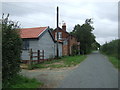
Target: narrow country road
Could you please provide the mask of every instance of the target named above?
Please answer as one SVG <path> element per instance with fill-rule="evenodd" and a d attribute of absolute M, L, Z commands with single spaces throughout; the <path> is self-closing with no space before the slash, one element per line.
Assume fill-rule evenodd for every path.
<path fill-rule="evenodd" d="M 70 71 L 68 76 L 63 79 L 58 87 L 61 88 L 118 88 L 118 73 L 117 69 L 114 68 L 112 64 L 108 61 L 107 57 L 106 57 L 98 52 L 93 52 L 92 54 L 88 55 L 87 59 L 82 62 L 76 69 Z"/>

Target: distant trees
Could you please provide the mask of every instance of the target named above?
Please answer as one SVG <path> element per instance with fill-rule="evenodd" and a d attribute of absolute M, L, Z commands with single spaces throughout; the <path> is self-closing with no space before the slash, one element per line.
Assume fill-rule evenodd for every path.
<path fill-rule="evenodd" d="M 51 31 L 53 31 L 53 28 L 48 29 Z"/>
<path fill-rule="evenodd" d="M 94 34 L 91 32 L 94 30 L 93 26 L 90 25 L 93 23 L 92 19 L 86 19 L 84 24 L 80 26 L 79 24 L 75 25 L 74 30 L 70 33 L 75 36 L 76 36 L 77 39 L 80 43 L 80 52 L 81 54 L 85 54 L 90 53 L 93 48 L 93 46 L 99 47 L 98 46 L 97 44 L 99 43 L 96 42 Z M 94 45 L 91 44 L 95 43 L 94 44 Z"/>
<path fill-rule="evenodd" d="M 120 46 L 119 48 L 120 44 L 120 39 L 116 39 L 118 40 L 112 40 L 111 42 L 107 43 L 107 42 L 103 45 L 101 46 L 100 51 L 108 55 L 110 55 L 116 57 L 120 60 Z"/>
<path fill-rule="evenodd" d="M 98 42 L 94 41 L 96 42 L 92 43 L 92 48 L 93 50 L 97 50 L 100 49 L 101 46 Z"/>
<path fill-rule="evenodd" d="M 16 22 L 15 24 L 13 21 L 10 21 L 8 20 L 9 14 L 5 19 L 3 14 L 2 23 L 2 85 L 3 89 L 5 87 L 9 87 L 9 84 L 10 82 L 14 77 L 20 70 L 21 51 L 22 47 L 22 41 L 20 37 L 19 32 L 15 29 L 18 29 L 19 28 Z"/>

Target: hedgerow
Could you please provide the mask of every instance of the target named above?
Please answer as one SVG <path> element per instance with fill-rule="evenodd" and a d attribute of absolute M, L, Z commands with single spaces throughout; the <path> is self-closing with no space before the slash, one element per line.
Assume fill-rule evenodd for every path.
<path fill-rule="evenodd" d="M 21 52 L 22 46 L 21 48 L 22 42 L 22 41 L 20 37 L 20 35 L 17 29 L 19 28 L 18 24 L 12 21 L 10 21 L 8 20 L 9 14 L 5 19 L 3 14 L 2 21 L 2 86 L 3 88 L 9 86 L 9 81 L 12 80 L 15 75 L 17 75 L 20 70 L 20 62 Z"/>
<path fill-rule="evenodd" d="M 120 39 L 116 39 L 118 40 L 114 40 L 108 43 L 105 43 L 105 44 L 101 46 L 100 51 L 108 55 L 110 55 L 116 57 L 120 60 L 120 46 L 119 48 L 120 44 Z"/>

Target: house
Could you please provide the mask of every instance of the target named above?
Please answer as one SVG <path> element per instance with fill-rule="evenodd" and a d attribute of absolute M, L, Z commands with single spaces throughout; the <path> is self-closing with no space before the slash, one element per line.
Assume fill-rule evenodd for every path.
<path fill-rule="evenodd" d="M 53 31 L 52 32 L 55 39 L 56 41 L 57 39 L 57 29 L 58 31 L 58 42 L 63 42 L 62 50 L 63 52 L 62 51 L 63 56 L 68 55 L 72 55 L 72 47 L 73 45 L 77 45 L 78 47 L 78 51 L 80 48 L 80 44 L 79 46 L 80 42 L 77 42 L 77 41 L 76 37 L 75 37 L 67 32 L 66 29 L 66 23 L 63 23 L 62 28 L 59 27 L 57 28 Z"/>
<path fill-rule="evenodd" d="M 31 49 L 34 51 L 40 50 L 44 50 L 44 59 L 54 58 L 56 55 L 56 42 L 50 30 L 49 31 L 49 27 L 37 27 L 33 28 L 24 28 L 20 29 L 20 35 L 23 41 L 23 47 L 22 54 L 21 56 L 22 60 L 30 60 L 29 51 Z M 62 43 L 58 43 L 59 47 L 59 55 L 62 56 Z"/>

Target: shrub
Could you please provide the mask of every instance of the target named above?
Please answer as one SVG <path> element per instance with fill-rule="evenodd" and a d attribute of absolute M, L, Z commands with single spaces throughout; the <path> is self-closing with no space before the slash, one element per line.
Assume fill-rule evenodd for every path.
<path fill-rule="evenodd" d="M 78 54 L 79 50 L 78 51 L 78 46 L 77 45 L 73 45 L 71 49 L 72 49 L 72 54 L 73 56 Z"/>
<path fill-rule="evenodd" d="M 19 34 L 18 30 L 16 30 L 20 27 L 15 22 L 11 21 L 8 20 L 9 14 L 5 19 L 3 16 L 2 21 L 2 83 L 3 87 L 7 87 L 9 85 L 9 81 L 20 71 L 20 60 L 21 52 L 22 46 L 21 48 L 22 42 L 22 41 Z"/>

